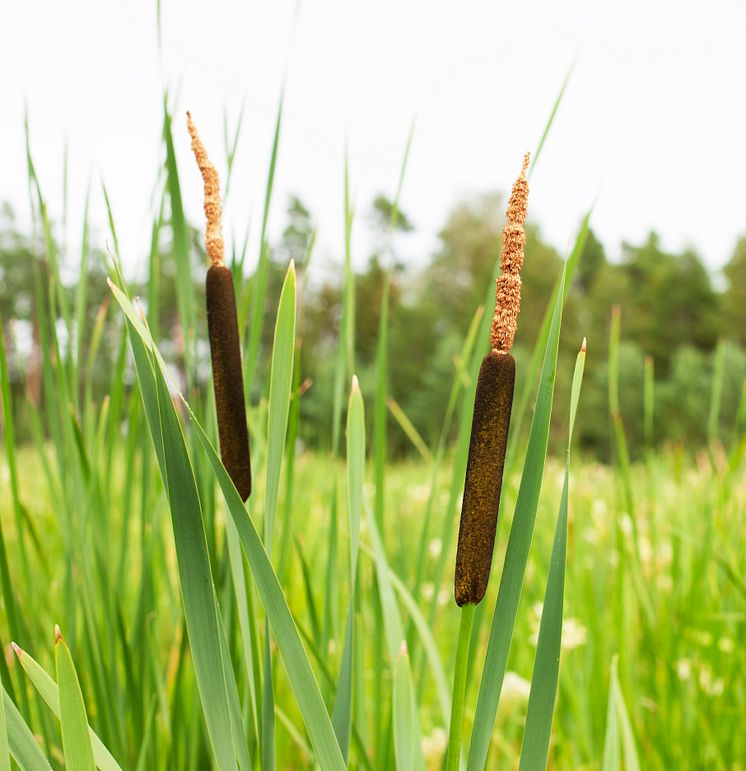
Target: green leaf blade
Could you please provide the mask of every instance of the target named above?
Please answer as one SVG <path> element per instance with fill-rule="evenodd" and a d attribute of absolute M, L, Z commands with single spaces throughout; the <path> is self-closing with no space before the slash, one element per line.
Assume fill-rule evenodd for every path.
<path fill-rule="evenodd" d="M 70 652 L 58 628 L 56 632 L 55 655 L 59 691 L 60 719 L 62 731 L 63 748 L 66 766 L 77 771 L 96 771 L 92 746 L 89 734 L 84 701 Z"/>

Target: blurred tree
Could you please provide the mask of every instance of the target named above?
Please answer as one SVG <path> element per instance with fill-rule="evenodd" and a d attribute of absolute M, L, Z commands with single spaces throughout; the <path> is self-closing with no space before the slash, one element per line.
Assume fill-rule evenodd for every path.
<path fill-rule="evenodd" d="M 645 352 L 654 354 L 657 371 L 667 374 L 674 350 L 680 345 L 688 344 L 700 349 L 709 350 L 715 345 L 719 331 L 718 299 L 706 270 L 697 254 L 689 249 L 679 255 L 663 252 L 658 235 L 652 231 L 644 245 L 637 247 L 625 242 L 622 246 L 622 269 L 628 279 L 626 296 L 620 299 L 627 338 L 636 341 Z"/>
<path fill-rule="evenodd" d="M 723 270 L 727 283 L 723 298 L 724 326 L 725 336 L 742 344 L 746 344 L 746 235 L 738 240 L 731 258 Z"/>

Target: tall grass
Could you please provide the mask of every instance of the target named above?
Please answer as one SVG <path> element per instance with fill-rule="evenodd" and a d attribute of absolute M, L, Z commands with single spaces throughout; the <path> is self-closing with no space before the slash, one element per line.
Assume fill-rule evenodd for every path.
<path fill-rule="evenodd" d="M 430 447 L 388 396 L 387 292 L 382 297 L 375 388 L 363 393 L 355 376 L 355 299 L 349 166 L 344 165 L 344 280 L 329 457 L 295 452 L 302 361 L 296 341 L 303 304 L 291 263 L 278 298 L 268 297 L 268 224 L 283 115 L 279 111 L 271 151 L 257 269 L 249 278 L 243 268 L 245 249 L 237 249 L 234 267 L 244 359 L 255 488 L 245 505 L 216 453 L 215 404 L 199 379 L 197 340 L 207 334 L 193 282 L 180 180 L 190 161 L 167 98 L 164 102 L 164 173 L 155 198 L 147 306 L 130 296 L 116 240 L 109 270 L 111 291 L 92 330 L 83 328 L 91 234 L 84 227 L 74 307 L 60 279 L 60 260 L 41 182 L 26 147 L 36 226 L 46 245 L 48 277 L 37 274 L 37 318 L 42 346 L 42 403 L 30 411 L 32 445 L 17 446 L 4 336 L 0 333 L 0 369 L 7 478 L 0 500 L 0 579 L 3 603 L 1 644 L 15 640 L 15 658 L 0 657 L 0 764 L 34 769 L 60 765 L 112 769 L 441 768 L 453 687 L 463 689 L 463 765 L 468 768 L 619 767 L 634 768 L 638 756 L 651 768 L 724 767 L 746 753 L 743 734 L 733 729 L 746 706 L 744 651 L 736 646 L 745 621 L 744 552 L 736 538 L 746 491 L 737 474 L 743 454 L 741 438 L 724 448 L 717 433 L 719 370 L 713 374 L 710 464 L 686 465 L 671 453 L 630 464 L 615 382 L 621 319 L 612 317 L 609 402 L 618 459 L 614 471 L 588 462 L 564 467 L 546 458 L 562 316 L 589 224 L 584 218 L 529 361 L 521 362 L 491 584 L 470 620 L 471 638 L 456 659 L 457 611 L 451 595 L 456 513 L 463 486 L 476 377 L 489 334 L 493 286 L 465 334 L 439 436 Z M 182 386 L 175 385 L 157 323 L 158 235 L 169 222 L 180 267 L 176 298 L 184 337 Z M 408 432 L 421 459 L 394 464 L 386 459 L 386 407 Z M 116 331 L 106 343 L 115 353 L 107 397 L 98 402 L 89 383 L 107 319 Z M 267 304 L 276 309 L 272 350 L 261 351 L 261 326 Z M 644 384 L 648 438 L 653 434 L 652 366 Z M 580 362 L 572 388 L 571 426 L 579 401 Z M 725 453 L 728 473 L 715 477 L 711 470 Z M 531 428 L 524 446 L 519 424 L 530 414 Z M 266 383 L 258 365 L 264 355 L 272 363 Z M 366 410 L 374 415 L 372 442 L 366 437 Z M 237 139 L 231 140 L 226 163 L 230 168 Z M 54 623 L 66 632 L 54 646 Z"/>

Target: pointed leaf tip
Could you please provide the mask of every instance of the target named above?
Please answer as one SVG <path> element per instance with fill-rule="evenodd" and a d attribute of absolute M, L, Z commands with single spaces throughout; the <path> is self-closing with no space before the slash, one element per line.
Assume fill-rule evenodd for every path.
<path fill-rule="evenodd" d="M 356 374 L 353 374 L 352 378 L 351 387 L 351 392 L 354 393 L 359 392 L 360 390 L 359 386 L 359 382 Z"/>
<path fill-rule="evenodd" d="M 587 340 L 584 336 L 581 347 L 581 351 L 582 353 L 586 353 L 587 347 Z"/>
<path fill-rule="evenodd" d="M 55 644 L 61 641 L 64 641 L 60 628 L 58 624 L 55 624 L 55 629 L 54 627 L 55 635 Z"/>
<path fill-rule="evenodd" d="M 399 655 L 402 656 L 408 656 L 408 646 L 406 640 L 402 640 L 400 646 L 399 651 Z"/>
<path fill-rule="evenodd" d="M 13 641 L 11 641 L 11 645 L 12 649 L 18 658 L 20 658 L 23 653 L 23 650 Z"/>

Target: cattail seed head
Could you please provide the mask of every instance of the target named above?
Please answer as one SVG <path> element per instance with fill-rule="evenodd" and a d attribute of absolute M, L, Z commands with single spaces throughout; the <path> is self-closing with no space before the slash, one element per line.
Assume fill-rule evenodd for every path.
<path fill-rule="evenodd" d="M 491 565 L 514 388 L 515 364 L 512 355 L 492 352 L 483 358 L 478 378 L 475 401 L 458 540 L 455 576 L 455 598 L 458 605 L 480 602 L 486 591 Z"/>
<path fill-rule="evenodd" d="M 205 210 L 207 219 L 206 246 L 211 263 L 206 275 L 206 304 L 221 459 L 243 501 L 247 500 L 251 491 L 251 469 L 235 294 L 232 273 L 223 263 L 223 242 L 220 225 L 222 206 L 217 172 L 209 160 L 188 112 L 187 121 L 192 141 L 192 147 L 204 180 Z"/>
<path fill-rule="evenodd" d="M 458 605 L 479 603 L 486 592 L 493 553 L 515 382 L 515 362 L 509 352 L 514 342 L 521 297 L 520 271 L 523 265 L 525 241 L 523 226 L 527 212 L 528 184 L 526 178 L 529 157 L 528 152 L 524 157 L 521 174 L 513 186 L 506 213 L 501 261 L 502 271 L 496 282 L 496 303 L 491 329 L 491 351 L 482 361 L 477 383 L 459 532 L 454 585 L 455 598 Z"/>

